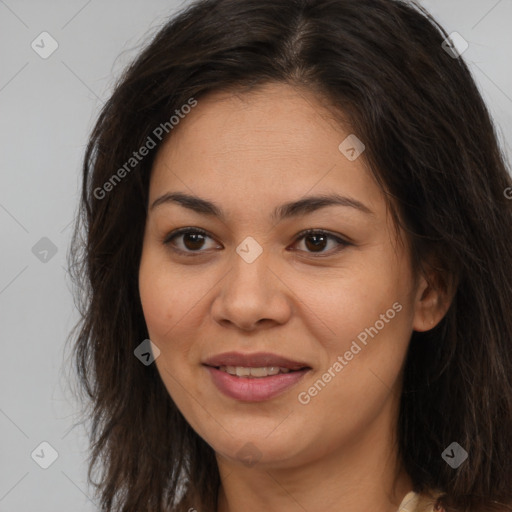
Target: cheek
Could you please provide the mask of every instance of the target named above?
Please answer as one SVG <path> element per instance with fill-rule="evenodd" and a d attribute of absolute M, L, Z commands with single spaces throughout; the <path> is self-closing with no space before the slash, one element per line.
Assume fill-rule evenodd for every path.
<path fill-rule="evenodd" d="M 176 286 L 171 286 L 173 281 L 171 276 L 169 270 L 153 250 L 145 248 L 143 251 L 139 271 L 139 288 L 140 298 L 144 315 L 150 338 L 160 346 L 166 332 L 170 330 L 177 321 L 180 313 L 179 308 L 182 307 L 183 302 L 176 299 Z"/>
<path fill-rule="evenodd" d="M 294 292 L 304 305 L 303 312 L 310 320 L 310 326 L 316 331 L 314 335 L 316 339 L 321 340 L 327 349 L 337 351 L 343 350 L 346 345 L 350 346 L 351 340 L 367 327 L 373 326 L 380 316 L 392 307 L 393 303 L 400 300 L 401 294 L 397 287 L 391 284 L 389 272 L 381 274 L 389 278 L 379 278 L 378 273 L 370 273 L 363 269 L 359 271 L 352 267 L 350 272 L 336 275 L 331 279 L 313 282 L 309 279 L 303 280 L 296 280 L 294 284 Z M 396 313 L 392 309 L 391 314 Z"/>
<path fill-rule="evenodd" d="M 159 348 L 160 354 L 154 363 L 170 396 L 178 403 L 186 403 L 186 397 L 182 396 L 180 382 L 186 382 L 185 366 L 180 362 L 187 350 L 186 343 L 180 343 L 181 339 L 186 340 L 179 335 L 179 330 L 188 309 L 186 297 L 183 292 L 184 288 L 181 284 L 177 283 L 169 264 L 162 260 L 157 251 L 146 248 L 143 252 L 139 272 L 139 288 L 141 303 L 149 337 L 154 344 Z"/>
<path fill-rule="evenodd" d="M 308 307 L 304 309 L 319 327 L 313 336 L 322 343 L 325 351 L 322 361 L 322 371 L 328 371 L 341 355 L 346 362 L 336 375 L 344 374 L 344 378 L 337 378 L 331 388 L 332 393 L 343 395 L 347 389 L 365 395 L 365 389 L 372 380 L 380 380 L 391 387 L 397 378 L 405 356 L 412 331 L 413 305 L 411 301 L 410 278 L 406 265 L 398 265 L 391 253 L 388 257 L 386 251 L 375 251 L 375 256 L 350 267 L 350 272 L 344 272 L 316 287 L 303 286 L 298 292 Z M 337 387 L 342 386 L 345 390 Z"/>
<path fill-rule="evenodd" d="M 177 266 L 172 264 L 166 256 L 156 248 L 150 246 L 143 251 L 139 272 L 139 288 L 141 303 L 149 337 L 158 347 L 166 360 L 174 364 L 177 359 L 182 359 L 190 350 L 193 343 L 193 337 L 197 330 L 202 318 L 205 314 L 204 307 L 207 292 L 212 285 L 207 279 L 195 279 Z"/>
<path fill-rule="evenodd" d="M 148 265 L 141 264 L 139 275 L 139 289 L 141 302 L 144 315 L 150 338 L 157 337 L 153 335 L 161 332 L 164 326 L 171 322 L 170 311 L 166 306 L 167 297 L 163 293 L 163 291 L 159 285 L 159 282 L 157 269 Z"/>

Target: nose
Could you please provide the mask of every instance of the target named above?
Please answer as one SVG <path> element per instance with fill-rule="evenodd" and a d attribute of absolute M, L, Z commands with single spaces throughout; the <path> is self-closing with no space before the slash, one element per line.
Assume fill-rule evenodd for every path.
<path fill-rule="evenodd" d="M 272 264 L 264 251 L 258 258 L 250 263 L 246 261 L 235 252 L 232 259 L 232 266 L 221 282 L 218 293 L 212 304 L 212 316 L 216 322 L 226 327 L 230 326 L 245 331 L 253 331 L 264 326 L 269 327 L 286 323 L 291 316 L 293 294 L 280 274 L 278 265 Z"/>

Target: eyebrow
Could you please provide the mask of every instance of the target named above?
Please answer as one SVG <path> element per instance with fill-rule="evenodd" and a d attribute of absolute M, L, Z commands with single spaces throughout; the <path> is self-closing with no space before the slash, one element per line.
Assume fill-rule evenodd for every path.
<path fill-rule="evenodd" d="M 353 208 L 363 213 L 371 215 L 376 215 L 369 208 L 359 201 L 355 199 L 334 193 L 306 197 L 295 201 L 285 203 L 275 208 L 271 216 L 272 221 L 282 220 L 311 213 L 320 209 L 331 206 L 340 206 Z M 199 197 L 179 192 L 173 192 L 164 194 L 155 200 L 150 207 L 150 211 L 164 204 L 176 204 L 200 214 L 208 216 L 215 217 L 225 220 L 225 216 L 222 210 L 217 204 Z"/>

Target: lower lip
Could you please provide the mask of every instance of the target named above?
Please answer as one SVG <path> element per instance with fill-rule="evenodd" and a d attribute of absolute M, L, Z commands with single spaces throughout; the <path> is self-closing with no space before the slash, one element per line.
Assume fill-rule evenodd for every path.
<path fill-rule="evenodd" d="M 284 392 L 296 384 L 310 370 L 307 369 L 265 377 L 257 378 L 237 377 L 213 367 L 206 366 L 216 387 L 227 396 L 231 398 L 244 401 L 257 402 L 268 400 Z"/>

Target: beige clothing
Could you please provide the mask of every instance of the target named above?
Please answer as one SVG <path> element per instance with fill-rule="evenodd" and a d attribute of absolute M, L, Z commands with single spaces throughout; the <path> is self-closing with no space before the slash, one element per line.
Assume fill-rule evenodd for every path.
<path fill-rule="evenodd" d="M 444 510 L 442 508 L 438 509 L 434 509 L 436 501 L 434 498 L 430 498 L 426 496 L 421 495 L 411 491 L 404 498 L 397 511 L 398 512 L 441 512 Z"/>

